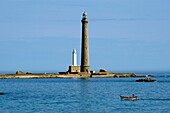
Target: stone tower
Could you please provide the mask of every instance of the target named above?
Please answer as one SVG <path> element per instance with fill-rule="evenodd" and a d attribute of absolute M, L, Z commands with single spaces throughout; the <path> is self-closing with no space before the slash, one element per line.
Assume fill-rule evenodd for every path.
<path fill-rule="evenodd" d="M 90 73 L 90 69 L 89 54 L 89 49 L 88 45 L 89 47 L 88 42 L 88 23 L 87 14 L 85 11 L 83 14 L 83 17 L 81 21 L 82 23 L 82 41 L 81 56 L 81 72 L 86 72 Z"/>

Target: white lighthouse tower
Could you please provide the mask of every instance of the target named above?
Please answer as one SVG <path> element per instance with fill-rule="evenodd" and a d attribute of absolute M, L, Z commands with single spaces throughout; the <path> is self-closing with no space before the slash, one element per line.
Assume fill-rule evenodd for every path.
<path fill-rule="evenodd" d="M 72 64 L 73 65 L 69 66 L 69 68 L 68 72 L 74 74 L 81 72 L 80 71 L 80 66 L 77 65 L 77 53 L 75 48 L 74 47 L 72 54 Z"/>
<path fill-rule="evenodd" d="M 74 47 L 72 54 L 72 66 L 77 66 L 77 56 L 76 49 Z"/>

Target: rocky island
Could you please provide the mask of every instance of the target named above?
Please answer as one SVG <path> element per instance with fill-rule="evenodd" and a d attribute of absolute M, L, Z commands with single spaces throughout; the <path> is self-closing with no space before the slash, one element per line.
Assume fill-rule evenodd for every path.
<path fill-rule="evenodd" d="M 64 72 L 49 74 L 35 74 L 30 72 L 28 73 L 29 72 L 24 73 L 21 71 L 17 71 L 16 74 L 0 74 L 0 78 L 105 78 L 120 77 L 136 77 L 137 75 L 133 73 L 126 73 L 128 74 L 120 73 L 113 73 L 109 72 L 106 70 L 101 69 L 99 72 L 93 72 L 89 73 L 83 72 L 73 72 L 75 73 Z"/>

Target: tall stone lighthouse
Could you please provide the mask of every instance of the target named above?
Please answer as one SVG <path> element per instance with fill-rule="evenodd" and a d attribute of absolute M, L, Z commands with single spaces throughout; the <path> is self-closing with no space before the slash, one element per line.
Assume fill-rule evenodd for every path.
<path fill-rule="evenodd" d="M 89 52 L 88 37 L 88 23 L 87 14 L 85 11 L 83 14 L 83 17 L 81 21 L 82 23 L 82 41 L 81 56 L 81 72 L 86 72 L 90 73 L 90 65 L 89 56 Z"/>

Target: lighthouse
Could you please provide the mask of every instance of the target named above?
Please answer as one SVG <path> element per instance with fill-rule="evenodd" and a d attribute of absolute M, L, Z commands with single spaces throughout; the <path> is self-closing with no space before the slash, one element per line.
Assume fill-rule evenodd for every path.
<path fill-rule="evenodd" d="M 81 75 L 86 77 L 87 75 L 90 76 L 89 73 L 90 75 L 90 66 L 89 55 L 89 51 L 88 36 L 88 22 L 87 13 L 85 12 L 84 11 L 83 16 L 81 21 L 82 25 L 82 36 L 81 40 L 82 38 L 81 43 L 82 41 L 81 46 L 81 65 L 79 66 L 77 66 L 77 56 L 76 49 L 73 49 L 72 56 L 72 64 L 73 65 L 69 66 L 69 68 L 68 72 L 72 74 L 75 74 L 81 72 L 85 73 L 85 75 L 82 75 L 84 74 Z"/>
<path fill-rule="evenodd" d="M 77 66 L 77 56 L 76 49 L 74 47 L 72 54 L 72 66 Z"/>
<path fill-rule="evenodd" d="M 71 74 L 76 74 L 80 72 L 80 66 L 77 65 L 77 53 L 75 47 L 72 52 L 72 64 L 73 65 L 69 66 L 68 72 Z"/>
<path fill-rule="evenodd" d="M 85 12 L 84 11 L 83 16 L 81 21 L 82 23 L 82 39 L 81 54 L 81 72 L 85 72 L 90 73 L 90 65 L 89 56 L 89 52 L 88 37 L 88 22 L 87 13 Z"/>

